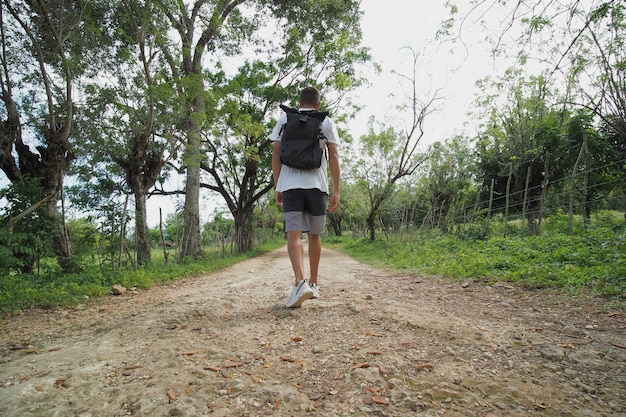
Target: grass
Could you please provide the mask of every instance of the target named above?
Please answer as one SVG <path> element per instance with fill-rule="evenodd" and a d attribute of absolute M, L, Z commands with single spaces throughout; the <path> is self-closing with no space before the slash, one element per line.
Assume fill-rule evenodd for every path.
<path fill-rule="evenodd" d="M 112 285 L 119 284 L 127 288 L 136 287 L 142 289 L 148 289 L 155 285 L 174 280 L 197 276 L 221 270 L 229 266 L 279 247 L 285 244 L 284 239 L 276 239 L 254 250 L 239 254 L 219 256 L 218 252 L 210 249 L 205 251 L 206 256 L 202 259 L 186 261 L 182 263 L 173 263 L 165 264 L 162 251 L 155 251 L 152 264 L 136 268 L 123 268 L 119 270 L 113 270 L 108 266 L 88 265 L 78 274 L 63 274 L 52 269 L 44 274 L 5 274 L 0 277 L 0 314 L 19 314 L 22 310 L 35 307 L 49 308 L 56 306 L 68 306 L 75 305 L 110 294 Z"/>
<path fill-rule="evenodd" d="M 434 231 L 396 238 L 392 235 L 373 241 L 348 237 L 324 237 L 324 246 L 338 249 L 361 261 L 381 267 L 430 275 L 436 275 L 458 280 L 508 281 L 521 283 L 532 288 L 554 288 L 573 293 L 585 292 L 626 301 L 626 227 L 620 217 L 606 214 L 598 216 L 590 228 L 579 228 L 576 234 L 570 235 L 567 216 L 555 216 L 547 220 L 545 232 L 537 236 L 522 236 L 512 223 L 506 238 L 495 228 L 486 233 L 482 224 L 474 224 L 449 235 Z M 165 265 L 161 251 L 156 251 L 151 265 L 114 271 L 100 265 L 87 265 L 80 274 L 62 274 L 50 267 L 41 274 L 11 274 L 0 276 L 0 313 L 16 314 L 27 308 L 75 305 L 109 294 L 113 284 L 146 289 L 156 284 L 213 272 L 284 245 L 284 239 L 276 239 L 253 251 L 222 257 L 215 251 L 207 251 L 205 259 Z"/>
<path fill-rule="evenodd" d="M 532 288 L 554 288 L 573 293 L 587 292 L 610 298 L 626 299 L 626 227 L 622 226 L 595 227 L 576 235 L 550 231 L 538 236 L 485 237 L 480 239 L 464 238 L 454 234 L 443 234 L 438 232 L 420 233 L 404 240 L 384 239 L 373 241 L 366 239 L 355 240 L 348 238 L 329 240 L 328 244 L 362 261 L 381 267 L 439 276 L 460 280 L 477 280 L 518 282 Z"/>

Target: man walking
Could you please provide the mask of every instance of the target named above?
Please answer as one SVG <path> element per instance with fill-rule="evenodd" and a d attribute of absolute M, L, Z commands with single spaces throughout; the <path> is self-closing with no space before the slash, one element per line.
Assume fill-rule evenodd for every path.
<path fill-rule="evenodd" d="M 326 206 L 329 191 L 328 168 L 330 168 L 332 187 L 328 211 L 333 214 L 340 206 L 340 167 L 338 151 L 339 139 L 335 123 L 326 116 L 321 123 L 321 132 L 326 139 L 319 144 L 326 147 L 327 159 L 323 157 L 319 168 L 307 169 L 294 168 L 282 163 L 280 158 L 282 133 L 288 117 L 285 112 L 281 117 L 271 133 L 270 139 L 274 141 L 272 160 L 273 175 L 276 192 L 276 200 L 279 206 L 283 207 L 288 244 L 288 252 L 295 277 L 295 284 L 286 305 L 290 308 L 300 307 L 305 300 L 319 297 L 318 280 L 318 272 L 322 249 L 321 236 L 324 230 L 326 217 Z M 306 87 L 301 91 L 299 104 L 300 112 L 320 110 L 321 100 L 319 91 L 313 87 Z M 303 243 L 301 238 L 303 232 L 307 232 L 310 275 L 308 282 L 305 276 Z"/>

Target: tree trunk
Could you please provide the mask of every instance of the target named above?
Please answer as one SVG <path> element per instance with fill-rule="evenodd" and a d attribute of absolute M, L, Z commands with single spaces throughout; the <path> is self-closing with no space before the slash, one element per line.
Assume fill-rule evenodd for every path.
<path fill-rule="evenodd" d="M 370 236 L 370 240 L 374 242 L 376 237 L 375 226 L 376 213 L 372 212 L 368 215 L 367 222 L 367 226 Z"/>
<path fill-rule="evenodd" d="M 181 250 L 178 256 L 182 259 L 186 257 L 202 257 L 203 255 L 201 243 L 199 205 L 200 195 L 200 167 L 201 157 L 200 150 L 201 138 L 200 127 L 196 122 L 190 121 L 191 127 L 188 134 L 188 139 L 186 151 L 186 162 L 187 166 L 185 196 L 184 215 L 184 224 Z"/>
<path fill-rule="evenodd" d="M 252 223 L 252 210 L 239 210 L 234 217 L 235 223 L 237 252 L 241 253 L 252 249 L 254 245 L 254 231 Z"/>
<path fill-rule="evenodd" d="M 144 192 L 137 192 L 134 194 L 135 200 L 135 233 L 136 247 L 137 261 L 140 266 L 151 262 L 151 247 L 149 238 L 147 220 L 146 196 Z"/>
<path fill-rule="evenodd" d="M 54 231 L 52 237 L 52 246 L 58 262 L 63 271 L 67 273 L 74 273 L 79 271 L 80 267 L 73 257 L 72 254 L 73 250 L 69 232 L 65 226 L 61 215 L 59 212 L 56 199 L 54 199 L 47 203 L 45 207 L 46 214 L 51 220 L 54 226 Z"/>
<path fill-rule="evenodd" d="M 335 236 L 342 236 L 342 229 L 341 225 L 343 214 L 338 212 L 331 214 L 328 215 L 329 222 Z"/>
<path fill-rule="evenodd" d="M 21 123 L 19 114 L 16 103 L 9 94 L 5 94 L 3 98 L 6 113 L 5 120 L 0 120 L 0 168 L 11 182 L 17 182 L 21 180 L 22 174 L 16 160 L 13 156 L 14 149 L 13 148 L 14 144 L 21 142 Z"/>

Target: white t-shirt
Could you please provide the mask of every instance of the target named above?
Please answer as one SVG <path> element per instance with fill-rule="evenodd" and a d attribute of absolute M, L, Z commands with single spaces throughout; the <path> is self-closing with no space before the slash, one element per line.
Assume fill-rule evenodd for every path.
<path fill-rule="evenodd" d="M 329 193 L 329 187 L 327 163 L 327 158 L 323 156 L 321 165 L 319 169 L 307 170 L 302 170 L 289 167 L 283 164 L 276 187 L 276 191 L 283 192 L 292 189 L 318 189 L 325 193 Z M 321 129 L 328 142 L 339 145 L 339 138 L 335 123 L 327 116 L 322 123 Z M 283 112 L 277 123 L 270 134 L 270 140 L 275 141 L 281 141 L 280 132 L 282 127 L 287 121 L 287 115 Z M 299 110 L 312 110 L 302 108 Z"/>

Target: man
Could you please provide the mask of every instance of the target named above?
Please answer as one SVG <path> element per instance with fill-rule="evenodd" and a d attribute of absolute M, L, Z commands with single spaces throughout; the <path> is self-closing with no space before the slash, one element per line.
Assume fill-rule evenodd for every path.
<path fill-rule="evenodd" d="M 282 164 L 280 159 L 281 131 L 288 118 L 283 113 L 269 138 L 274 141 L 272 165 L 277 204 L 284 208 L 285 226 L 288 243 L 288 252 L 295 277 L 295 284 L 286 305 L 289 308 L 300 307 L 305 300 L 319 297 L 318 280 L 318 272 L 322 248 L 321 235 L 324 229 L 326 217 L 326 205 L 329 189 L 328 168 L 330 168 L 333 188 L 328 209 L 333 214 L 340 206 L 340 168 L 338 150 L 339 139 L 336 127 L 333 121 L 327 117 L 322 122 L 321 129 L 326 139 L 328 161 L 323 157 L 320 168 L 309 170 L 296 169 Z M 306 87 L 301 92 L 299 106 L 301 110 L 320 110 L 320 92 L 314 87 Z M 303 244 L 301 237 L 303 232 L 307 232 L 310 275 L 308 282 L 305 278 Z"/>

